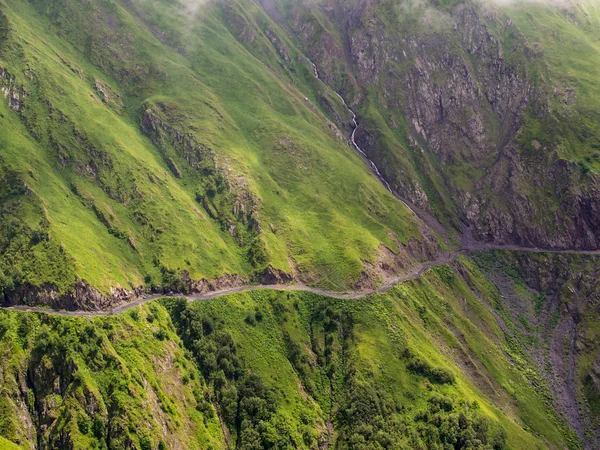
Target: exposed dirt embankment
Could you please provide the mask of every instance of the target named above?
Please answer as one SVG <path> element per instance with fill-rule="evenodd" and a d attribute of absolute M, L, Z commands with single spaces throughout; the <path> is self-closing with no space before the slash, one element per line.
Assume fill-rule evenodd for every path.
<path fill-rule="evenodd" d="M 7 307 L 22 305 L 41 307 L 70 311 L 110 311 L 141 299 L 146 295 L 162 295 L 183 294 L 200 295 L 212 292 L 216 292 L 248 284 L 248 280 L 237 275 L 227 275 L 211 280 L 204 279 L 198 280 L 191 280 L 187 271 L 183 271 L 177 281 L 171 286 L 160 286 L 146 287 L 142 286 L 129 290 L 121 288 L 112 289 L 110 293 L 104 294 L 81 280 L 71 292 L 59 293 L 54 286 L 49 285 L 35 286 L 21 286 L 4 296 L 2 306 Z"/>
<path fill-rule="evenodd" d="M 20 286 L 10 292 L 5 294 L 0 306 L 5 307 L 25 306 L 51 308 L 55 310 L 71 311 L 108 312 L 139 304 L 146 299 L 172 295 L 186 295 L 199 298 L 209 294 L 233 292 L 248 287 L 253 283 L 252 288 L 276 286 L 283 288 L 312 284 L 316 282 L 295 269 L 290 274 L 269 266 L 263 270 L 255 274 L 252 280 L 238 275 L 226 275 L 211 280 L 205 279 L 193 280 L 187 271 L 183 270 L 169 286 L 140 286 L 129 290 L 121 288 L 112 289 L 109 294 L 104 294 L 80 280 L 71 292 L 61 293 L 55 287 L 49 284 L 39 286 Z M 382 245 L 378 253 L 376 265 L 365 262 L 365 270 L 360 280 L 354 287 L 354 292 L 363 295 L 373 292 L 383 284 L 388 286 L 399 277 L 415 275 L 424 264 L 442 264 L 449 261 L 446 252 L 442 251 L 437 241 L 431 234 L 425 233 L 424 239 L 420 241 L 413 239 L 405 246 L 400 243 L 394 235 L 400 250 L 395 253 Z M 311 288 L 318 293 L 334 295 L 337 293 Z"/>
<path fill-rule="evenodd" d="M 144 288 L 139 288 L 129 291 L 121 288 L 113 289 L 110 294 L 104 294 L 80 280 L 74 287 L 71 292 L 63 293 L 59 292 L 55 286 L 47 284 L 40 286 L 19 286 L 14 291 L 4 294 L 2 306 L 32 305 L 69 310 L 93 311 L 104 310 L 109 310 L 117 305 L 132 301 L 144 294 Z"/>

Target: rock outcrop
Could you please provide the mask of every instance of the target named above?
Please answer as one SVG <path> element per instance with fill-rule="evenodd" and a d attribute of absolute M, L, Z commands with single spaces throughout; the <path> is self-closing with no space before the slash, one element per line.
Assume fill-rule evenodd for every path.
<path fill-rule="evenodd" d="M 547 78 L 540 83 L 539 71 L 549 71 L 540 46 L 531 45 L 526 37 L 506 14 L 492 7 L 466 3 L 443 9 L 425 5 L 390 5 L 380 0 L 363 1 L 336 0 L 322 4 L 320 12 L 332 22 L 320 21 L 312 8 L 291 8 L 285 23 L 304 45 L 307 53 L 318 66 L 321 79 L 344 94 L 357 109 L 360 124 L 355 139 L 395 190 L 410 203 L 437 216 L 459 231 L 466 227 L 473 227 L 475 239 L 495 243 L 559 248 L 597 249 L 600 244 L 600 229 L 598 220 L 600 181 L 586 166 L 565 156 L 562 148 L 563 136 L 553 130 L 566 120 L 573 121 L 576 113 L 564 118 L 560 109 L 552 106 L 554 101 L 575 109 L 576 92 L 561 88 Z M 582 127 L 578 135 L 592 135 L 582 123 L 574 121 L 572 127 Z"/>
<path fill-rule="evenodd" d="M 598 269 L 598 257 L 558 254 L 533 254 L 514 252 L 502 252 L 495 255 L 505 269 L 509 268 L 520 275 L 519 279 L 537 295 L 533 307 L 522 302 L 523 296 L 501 288 L 511 283 L 496 283 L 501 287 L 500 294 L 504 311 L 516 321 L 525 322 L 529 328 L 525 333 L 546 344 L 528 346 L 528 353 L 537 364 L 540 372 L 552 395 L 554 408 L 567 420 L 585 444 L 585 448 L 596 448 L 600 442 L 596 413 L 591 414 L 591 408 L 595 408 L 600 389 L 600 349 L 596 338 L 595 325 L 599 316 L 600 287 Z M 495 274 L 489 274 L 491 279 L 495 279 Z M 506 331 L 512 336 L 514 331 Z"/>
<path fill-rule="evenodd" d="M 144 295 L 144 288 L 140 287 L 130 290 L 119 288 L 113 288 L 109 294 L 103 294 L 83 281 L 79 281 L 70 292 L 62 293 L 54 286 L 47 284 L 39 286 L 23 285 L 19 286 L 13 291 L 5 292 L 2 306 L 33 305 L 66 310 L 97 311 L 109 311 L 115 307 L 132 301 Z"/>

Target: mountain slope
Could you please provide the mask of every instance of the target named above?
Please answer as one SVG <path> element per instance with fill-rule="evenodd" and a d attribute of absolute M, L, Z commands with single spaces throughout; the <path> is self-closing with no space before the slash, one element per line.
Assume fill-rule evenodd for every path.
<path fill-rule="evenodd" d="M 385 295 L 372 296 L 360 301 L 335 300 L 310 294 L 257 291 L 191 304 L 173 299 L 149 304 L 118 316 L 93 319 L 72 319 L 3 311 L 0 345 L 4 354 L 2 406 L 8 417 L 23 417 L 18 423 L 2 422 L 2 435 L 26 448 L 36 441 L 39 448 L 52 448 L 58 442 L 69 448 L 109 447 L 142 448 L 186 447 L 223 448 L 228 441 L 237 448 L 323 448 L 328 444 L 333 448 L 442 448 L 445 442 L 464 448 L 580 448 L 579 440 L 557 402 L 559 392 L 547 377 L 543 362 L 530 353 L 537 331 L 561 332 L 562 312 L 553 302 L 545 306 L 550 317 L 557 311 L 561 318 L 548 328 L 534 315 L 535 297 L 507 262 L 493 285 L 479 268 L 493 269 L 490 263 L 511 256 L 498 254 L 477 264 L 464 258 L 452 266 L 432 269 L 421 279 L 398 286 Z M 106 414 L 113 418 L 106 429 L 91 426 Z M 549 266 L 562 271 L 565 266 L 558 261 Z M 515 303 L 522 306 L 518 316 L 513 309 Z M 31 397 L 22 397 L 25 386 Z"/>
<path fill-rule="evenodd" d="M 3 287 L 7 301 L 54 302 L 83 306 L 86 301 L 73 287 L 92 297 L 113 293 L 104 303 L 119 300 L 142 285 L 201 290 L 205 280 L 216 280 L 218 286 L 256 277 L 285 280 L 297 273 L 302 279 L 337 289 L 358 283 L 366 260 L 373 264 L 380 244 L 398 253 L 411 241 L 424 241 L 416 219 L 373 178 L 339 132 L 300 92 L 313 81 L 308 62 L 295 53 L 291 70 L 298 72 L 296 87 L 255 58 L 229 33 L 239 20 L 252 21 L 236 3 L 214 4 L 189 17 L 169 4 L 69 2 L 16 2 L 1 6 L 5 30 L 0 63 L 5 100 L 2 106 L 2 163 L 6 181 L 12 180 L 3 202 L 7 223 L 3 235 L 22 234 L 23 242 L 3 245 Z M 53 274 L 33 274 L 16 255 L 24 252 L 33 255 L 32 266 L 47 265 L 46 260 L 60 260 L 60 270 L 69 272 L 69 278 Z M 275 52 L 265 35 L 259 38 Z M 34 233 L 42 238 L 27 242 Z"/>
<path fill-rule="evenodd" d="M 280 2 L 264 0 L 267 11 L 275 11 L 318 67 L 324 80 L 342 92 L 357 109 L 360 124 L 356 139 L 402 198 L 437 215 L 439 220 L 458 230 L 471 229 L 476 239 L 492 242 L 556 248 L 598 248 L 598 118 L 596 105 L 600 96 L 595 81 L 598 55 L 597 40 L 599 14 L 597 2 L 584 0 L 561 2 L 497 2 L 504 7 L 495 6 L 495 2 L 351 0 Z"/>
<path fill-rule="evenodd" d="M 455 0 L 0 0 L 0 448 L 249 449 L 591 449 L 600 447 L 600 379 L 598 254 L 600 238 L 598 42 L 600 9 L 596 1 L 522 2 Z"/>

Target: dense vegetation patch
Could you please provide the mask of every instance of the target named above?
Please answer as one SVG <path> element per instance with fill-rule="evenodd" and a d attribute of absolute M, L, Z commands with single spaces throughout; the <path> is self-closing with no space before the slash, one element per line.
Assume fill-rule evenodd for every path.
<path fill-rule="evenodd" d="M 63 294 L 75 283 L 74 262 L 67 256 L 59 242 L 51 236 L 49 223 L 43 214 L 39 200 L 27 185 L 23 176 L 6 165 L 0 155 L 0 298 L 14 294 L 17 289 L 41 287 L 45 284 L 51 284 L 51 288 Z"/>
<path fill-rule="evenodd" d="M 529 340 L 517 332 L 523 325 L 506 311 L 501 318 L 515 334 L 502 333 L 491 311 L 503 311 L 498 309 L 498 288 L 468 260 L 460 260 L 460 270 L 431 270 L 420 280 L 395 287 L 387 293 L 358 301 L 337 300 L 301 292 L 252 291 L 199 302 L 171 299 L 145 305 L 118 316 L 80 319 L 0 311 L 0 378 L 0 436 L 26 448 L 108 448 L 155 449 L 171 448 L 304 449 L 329 448 L 365 450 L 398 449 L 511 449 L 565 446 L 578 449 L 577 437 L 551 408 L 551 396 L 539 371 L 528 355 Z M 597 394 L 592 377 L 585 384 L 585 394 L 593 407 Z M 530 302 L 532 324 L 536 319 L 533 298 L 519 297 Z M 515 416 L 509 417 L 502 411 L 510 409 Z"/>
<path fill-rule="evenodd" d="M 233 435 L 234 447 L 241 450 L 280 448 L 299 448 L 283 422 L 277 420 L 274 414 L 277 409 L 277 404 L 272 389 L 266 385 L 260 375 L 253 373 L 238 354 L 237 347 L 232 337 L 226 330 L 223 324 L 215 317 L 209 317 L 197 308 L 189 306 L 184 299 L 168 305 L 174 322 L 184 344 L 195 360 L 207 383 L 212 389 L 212 398 L 218 406 L 219 415 Z M 204 408 L 202 401 L 198 408 Z"/>

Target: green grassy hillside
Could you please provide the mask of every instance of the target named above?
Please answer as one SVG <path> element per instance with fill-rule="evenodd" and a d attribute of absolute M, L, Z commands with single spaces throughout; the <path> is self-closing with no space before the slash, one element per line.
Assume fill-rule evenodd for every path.
<path fill-rule="evenodd" d="M 338 300 L 297 292 L 254 291 L 191 304 L 176 299 L 148 304 L 118 316 L 93 319 L 69 319 L 13 312 L 1 312 L 0 345 L 3 355 L 0 435 L 26 448 L 39 441 L 41 449 L 64 445 L 73 448 L 226 448 L 322 448 L 325 444 L 337 449 L 456 448 L 514 449 L 529 448 L 581 448 L 578 436 L 553 407 L 556 393 L 529 350 L 533 344 L 531 326 L 537 319 L 527 306 L 518 318 L 506 296 L 507 288 L 517 293 L 520 304 L 536 306 L 534 293 L 504 265 L 506 273 L 492 284 L 479 267 L 491 270 L 485 257 L 477 263 L 464 258 L 455 264 L 430 270 L 422 279 L 400 285 L 385 295 L 374 295 L 358 301 Z"/>
<path fill-rule="evenodd" d="M 365 261 L 372 262 L 381 243 L 396 252 L 412 238 L 423 239 L 411 214 L 380 185 L 330 122 L 313 104 L 311 69 L 295 48 L 281 41 L 282 57 L 268 37 L 275 26 L 265 14 L 257 16 L 235 3 L 209 5 L 189 14 L 170 2 L 37 2 L 9 1 L 1 4 L 0 84 L 6 94 L 0 108 L 3 186 L 2 287 L 8 295 L 23 285 L 30 291 L 43 287 L 64 295 L 80 279 L 105 294 L 116 288 L 130 289 L 137 286 L 178 286 L 178 279 L 214 279 L 229 274 L 251 279 L 269 268 L 335 289 L 351 285 L 359 279 Z M 245 27 L 270 60 L 290 65 L 278 75 L 235 38 Z"/>
<path fill-rule="evenodd" d="M 0 0 L 0 449 L 332 449 L 343 450 L 420 449 L 592 449 L 600 446 L 600 327 L 598 257 L 588 254 L 493 251 L 464 255 L 385 292 L 354 300 L 333 299 L 301 291 L 255 290 L 192 303 L 177 297 L 149 302 L 118 315 L 70 317 L 5 309 L 10 304 L 30 304 L 80 310 L 107 310 L 147 292 L 199 293 L 244 284 L 300 283 L 337 291 L 375 287 L 458 243 L 466 226 L 478 240 L 563 249 L 600 249 L 599 68 L 600 7 L 592 0 L 552 3 L 443 0 L 212 0 Z M 437 216 L 448 231 L 438 237 L 381 183 L 349 143 L 353 116 L 336 90 L 359 116 L 355 139 L 393 188 L 421 211 Z"/>

